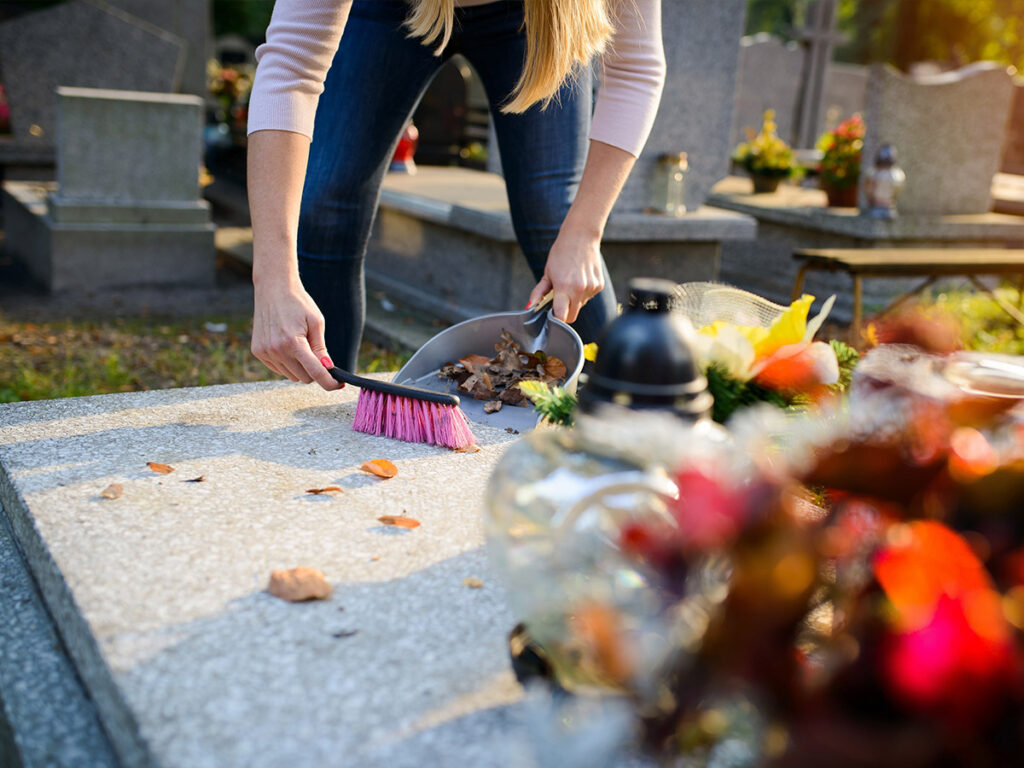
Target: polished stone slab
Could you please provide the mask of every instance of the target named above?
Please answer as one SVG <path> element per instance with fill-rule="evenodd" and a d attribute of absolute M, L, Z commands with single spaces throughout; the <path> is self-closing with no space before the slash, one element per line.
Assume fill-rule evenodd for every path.
<path fill-rule="evenodd" d="M 483 551 L 482 502 L 487 477 L 513 435 L 474 424 L 481 451 L 463 454 L 351 432 L 357 390 L 350 387 L 337 393 L 285 382 L 155 391 L 0 406 L 0 499 L 57 628 L 123 765 L 147 766 L 422 765 L 524 766 L 521 691 L 508 665 L 506 638 L 514 619 Z M 331 600 L 306 604 L 287 604 L 264 592 L 270 570 L 300 565 L 320 568 L 335 588 Z M 400 472 L 384 481 L 358 470 L 363 460 L 389 458 Z M 414 531 L 379 524 L 378 516 L 404 514 L 422 522 Z M 120 499 L 104 499 L 101 491 L 115 482 L 124 488 Z M 175 472 L 157 475 L 146 462 L 169 463 Z M 339 494 L 310 495 L 305 489 L 340 486 Z M 478 590 L 463 584 L 470 576 L 484 582 Z"/>

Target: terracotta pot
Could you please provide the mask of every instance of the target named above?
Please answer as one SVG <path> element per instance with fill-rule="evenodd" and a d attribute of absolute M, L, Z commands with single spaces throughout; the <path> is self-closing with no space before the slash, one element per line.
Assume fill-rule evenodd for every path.
<path fill-rule="evenodd" d="M 858 185 L 849 186 L 840 188 L 824 184 L 820 186 L 826 193 L 829 207 L 857 207 L 858 203 Z"/>
<path fill-rule="evenodd" d="M 772 176 L 756 174 L 751 174 L 755 193 L 772 193 L 776 191 L 782 179 L 778 176 Z"/>

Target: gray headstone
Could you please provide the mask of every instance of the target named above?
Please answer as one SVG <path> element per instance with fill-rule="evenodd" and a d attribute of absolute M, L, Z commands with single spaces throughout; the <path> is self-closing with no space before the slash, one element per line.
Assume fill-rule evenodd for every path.
<path fill-rule="evenodd" d="M 68 202 L 142 203 L 182 201 L 195 202 L 198 197 L 198 169 L 201 151 L 202 101 L 196 96 L 181 94 L 149 93 L 80 88 L 59 88 L 58 155 L 58 179 L 61 199 Z"/>
<path fill-rule="evenodd" d="M 913 79 L 886 65 L 872 65 L 868 88 L 864 161 L 865 171 L 871 167 L 877 147 L 883 142 L 896 146 L 900 166 L 906 171 L 907 182 L 898 206 L 902 213 L 931 214 L 966 214 L 987 212 L 990 208 L 992 179 L 999 167 L 1013 89 L 1010 75 L 1005 66 L 990 62 L 980 62 L 942 75 Z"/>
<path fill-rule="evenodd" d="M 1024 78 L 1018 77 L 1014 81 L 1014 95 L 1011 108 L 1011 114 L 1004 146 L 1001 170 L 1006 173 L 1024 175 Z"/>
<path fill-rule="evenodd" d="M 730 144 L 730 148 L 747 139 L 747 128 L 759 131 L 765 109 L 775 109 L 779 136 L 789 142 L 794 140 L 796 114 L 800 96 L 801 81 L 806 55 L 805 49 L 797 43 L 786 43 L 766 32 L 757 35 L 744 37 L 740 42 L 739 66 L 735 96 L 735 105 Z"/>
<path fill-rule="evenodd" d="M 61 86 L 95 87 L 148 91 L 175 91 L 179 88 L 185 43 L 180 38 L 99 0 L 74 0 L 21 16 L 0 25 L 0 65 L 11 111 L 12 129 L 15 147 L 53 148 L 56 117 L 56 87 Z"/>
<path fill-rule="evenodd" d="M 145 21 L 182 39 L 186 45 L 185 56 L 181 73 L 179 91 L 205 97 L 207 90 L 206 64 L 212 52 L 212 42 L 210 0 L 107 0 L 112 4 Z"/>
<path fill-rule="evenodd" d="M 640 212 L 649 204 L 652 176 L 660 154 L 685 151 L 689 158 L 689 170 L 686 180 L 686 206 L 693 211 L 704 203 L 713 184 L 727 174 L 731 148 L 729 144 L 739 55 L 738 46 L 742 34 L 746 8 L 746 0 L 688 0 L 663 3 L 663 40 L 667 62 L 667 79 L 658 115 L 646 147 L 637 162 L 615 208 L 619 212 Z"/>
<path fill-rule="evenodd" d="M 868 71 L 866 67 L 859 65 L 832 63 L 827 73 L 823 103 L 824 110 L 823 115 L 824 119 L 823 130 L 831 130 L 841 121 L 857 113 L 864 113 L 868 78 Z"/>

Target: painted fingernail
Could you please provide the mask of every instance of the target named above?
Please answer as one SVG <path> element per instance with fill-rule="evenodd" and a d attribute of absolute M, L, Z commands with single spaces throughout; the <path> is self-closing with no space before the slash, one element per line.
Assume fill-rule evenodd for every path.
<path fill-rule="evenodd" d="M 321 363 L 325 368 L 334 368 L 333 364 L 329 357 L 325 355 L 319 359 Z"/>
<path fill-rule="evenodd" d="M 532 306 L 533 302 L 532 300 L 530 301 L 528 301 L 524 308 L 524 310 L 526 310 L 530 308 Z"/>

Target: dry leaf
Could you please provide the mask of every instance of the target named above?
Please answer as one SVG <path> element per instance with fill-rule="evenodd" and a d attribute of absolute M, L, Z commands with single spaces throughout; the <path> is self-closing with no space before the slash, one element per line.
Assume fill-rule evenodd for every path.
<path fill-rule="evenodd" d="M 420 526 L 420 524 L 417 520 L 404 516 L 382 516 L 377 518 L 379 522 L 385 525 L 409 529 L 413 529 Z"/>
<path fill-rule="evenodd" d="M 307 489 L 305 493 L 312 494 L 324 494 L 334 492 L 343 492 L 343 489 L 337 486 L 332 485 L 323 488 L 319 488 Z"/>
<path fill-rule="evenodd" d="M 390 461 L 383 459 L 376 459 L 363 462 L 360 468 L 365 471 L 382 478 L 391 478 L 397 475 L 398 471 L 396 466 Z"/>
<path fill-rule="evenodd" d="M 111 484 L 100 493 L 101 497 L 108 499 L 117 499 L 122 497 L 123 493 L 123 486 L 120 484 Z"/>
<path fill-rule="evenodd" d="M 153 462 L 147 462 L 147 466 L 154 472 L 162 474 L 168 474 L 175 471 L 173 467 L 169 465 Z"/>
<path fill-rule="evenodd" d="M 472 371 L 474 366 L 482 366 L 486 367 L 491 362 L 489 358 L 485 356 L 477 354 L 471 354 L 459 359 L 458 362 L 464 366 L 468 370 Z"/>
<path fill-rule="evenodd" d="M 307 567 L 298 567 L 288 570 L 272 570 L 267 590 L 271 595 L 287 601 L 296 602 L 318 599 L 325 599 L 330 597 L 332 593 L 332 588 L 321 571 Z"/>
<path fill-rule="evenodd" d="M 467 577 L 462 581 L 463 586 L 474 589 L 479 589 L 483 587 L 484 583 L 479 578 L 473 577 Z"/>
<path fill-rule="evenodd" d="M 544 362 L 543 367 L 546 375 L 557 379 L 561 379 L 565 377 L 567 370 L 566 364 L 559 358 L 552 356 L 548 356 Z"/>
<path fill-rule="evenodd" d="M 501 410 L 502 404 L 501 400 L 489 400 L 484 403 L 483 408 L 484 412 L 488 414 L 497 412 Z"/>
<path fill-rule="evenodd" d="M 457 448 L 453 449 L 453 452 L 462 453 L 473 453 L 480 452 L 480 448 L 477 444 L 472 444 L 467 447 L 463 448 Z"/>
<path fill-rule="evenodd" d="M 192 483 L 196 483 L 205 482 L 205 477 L 203 476 L 198 476 L 198 477 L 186 480 L 184 482 Z"/>

